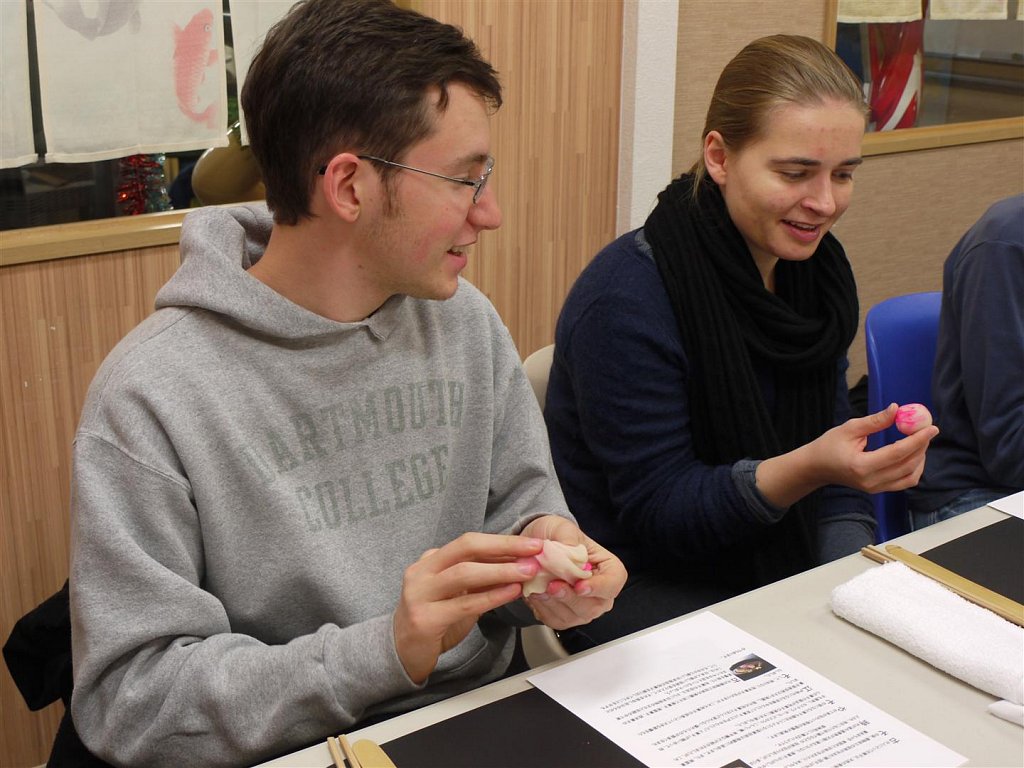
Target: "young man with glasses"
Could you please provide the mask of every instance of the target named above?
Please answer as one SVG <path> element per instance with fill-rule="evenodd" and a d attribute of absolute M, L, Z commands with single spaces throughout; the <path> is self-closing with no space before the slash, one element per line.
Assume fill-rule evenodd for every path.
<path fill-rule="evenodd" d="M 502 99 L 495 73 L 459 30 L 382 1 L 309 0 L 296 6 L 268 35 L 241 94 L 253 151 L 261 166 L 270 212 L 261 204 L 196 212 L 182 226 L 183 265 L 157 297 L 157 312 L 123 340 L 96 375 L 76 437 L 71 592 L 74 629 L 74 721 L 91 751 L 116 764 L 246 765 L 348 729 L 357 721 L 410 709 L 477 686 L 505 674 L 514 649 L 514 626 L 540 620 L 558 629 L 584 623 L 607 611 L 626 578 L 620 561 L 582 533 L 569 515 L 551 466 L 543 422 L 511 339 L 488 300 L 458 277 L 480 232 L 500 226 L 501 214 L 489 178 L 493 168 L 488 119 Z M 545 539 L 585 544 L 594 576 L 519 600 Z"/>

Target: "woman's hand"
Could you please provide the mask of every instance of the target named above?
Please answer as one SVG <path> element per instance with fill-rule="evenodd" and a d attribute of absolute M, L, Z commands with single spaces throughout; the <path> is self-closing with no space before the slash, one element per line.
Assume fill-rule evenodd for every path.
<path fill-rule="evenodd" d="M 774 505 L 784 509 L 818 488 L 831 484 L 841 485 L 871 493 L 903 490 L 917 484 L 924 469 L 926 448 L 939 431 L 934 425 L 927 426 L 902 439 L 873 451 L 866 451 L 868 436 L 894 425 L 898 406 L 893 404 L 883 411 L 860 418 L 855 418 L 829 430 L 815 440 L 788 453 L 760 462 L 756 473 L 757 485 L 763 496 Z"/>
<path fill-rule="evenodd" d="M 871 493 L 903 490 L 917 484 L 924 469 L 927 446 L 940 430 L 933 425 L 927 426 L 902 439 L 873 451 L 865 451 L 868 435 L 893 426 L 898 409 L 895 403 L 885 410 L 862 418 L 855 418 L 827 432 L 811 444 L 824 462 L 822 472 L 827 484 L 839 484 Z"/>

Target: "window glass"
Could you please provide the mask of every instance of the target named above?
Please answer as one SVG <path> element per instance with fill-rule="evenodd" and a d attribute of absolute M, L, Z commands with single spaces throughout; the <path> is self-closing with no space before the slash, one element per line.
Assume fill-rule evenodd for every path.
<path fill-rule="evenodd" d="M 835 49 L 865 84 L 865 93 L 872 110 L 869 130 L 882 131 L 1024 116 L 1024 22 L 1017 20 L 1015 4 L 1011 2 L 1007 19 L 995 20 L 933 19 L 888 23 L 838 23 Z"/>
<path fill-rule="evenodd" d="M 34 163 L 15 168 L 0 169 L 0 230 L 7 230 L 193 207 L 200 204 L 192 189 L 191 172 L 204 150 L 140 155 L 97 162 L 69 163 Z M 229 149 L 240 151 L 237 141 L 238 127 L 237 87 L 234 73 L 230 16 L 225 0 L 223 6 L 227 80 L 228 118 L 224 133 L 235 136 Z M 40 116 L 37 61 L 34 52 L 34 35 L 29 36 L 29 69 L 36 142 L 35 150 L 41 159 L 46 151 Z M 28 4 L 30 30 L 32 26 L 33 3 Z"/>

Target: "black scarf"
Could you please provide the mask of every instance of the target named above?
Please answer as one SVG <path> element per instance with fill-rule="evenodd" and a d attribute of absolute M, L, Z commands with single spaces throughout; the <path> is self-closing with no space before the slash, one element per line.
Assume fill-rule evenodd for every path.
<path fill-rule="evenodd" d="M 852 271 L 839 242 L 828 233 L 810 259 L 801 262 L 780 260 L 775 267 L 775 294 L 768 291 L 746 244 L 730 217 L 718 186 L 709 179 L 702 183 L 697 200 L 692 197 L 692 175 L 686 174 L 664 189 L 644 228 L 676 316 L 690 368 L 688 397 L 694 449 L 698 458 L 711 465 L 730 464 L 746 457 L 762 459 L 782 454 L 816 438 L 833 425 L 837 360 L 847 351 L 856 331 L 859 310 Z M 781 521 L 730 548 L 719 561 L 744 589 L 761 585 L 809 568 L 816 563 L 819 493 L 814 493 L 791 507 Z M 776 392 L 774 410 L 769 413 L 754 372 L 754 360 L 774 370 Z"/>

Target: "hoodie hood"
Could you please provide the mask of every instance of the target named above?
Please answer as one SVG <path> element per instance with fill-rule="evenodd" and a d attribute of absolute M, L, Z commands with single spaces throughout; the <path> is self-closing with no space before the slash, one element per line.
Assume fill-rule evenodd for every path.
<path fill-rule="evenodd" d="M 393 297 L 367 319 L 353 323 L 341 323 L 316 314 L 290 301 L 247 273 L 265 252 L 273 227 L 273 219 L 264 202 L 229 207 L 208 207 L 191 212 L 183 219 L 180 242 L 182 264 L 172 278 L 156 295 L 156 308 L 196 308 L 223 315 L 258 333 L 283 340 L 313 339 L 346 331 L 367 330 L 379 339 L 385 339 L 394 328 L 404 297 Z"/>

